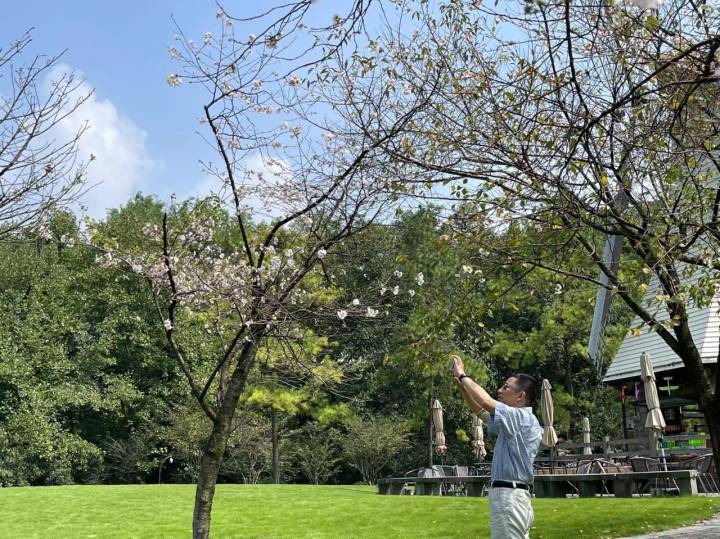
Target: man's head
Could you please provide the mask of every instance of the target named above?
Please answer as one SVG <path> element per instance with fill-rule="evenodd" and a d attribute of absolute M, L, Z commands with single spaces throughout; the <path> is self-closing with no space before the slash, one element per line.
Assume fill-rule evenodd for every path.
<path fill-rule="evenodd" d="M 498 389 L 497 393 L 499 401 L 509 406 L 520 407 L 531 406 L 536 396 L 536 383 L 534 378 L 526 374 L 521 373 L 517 373 L 508 378 L 504 384 Z"/>

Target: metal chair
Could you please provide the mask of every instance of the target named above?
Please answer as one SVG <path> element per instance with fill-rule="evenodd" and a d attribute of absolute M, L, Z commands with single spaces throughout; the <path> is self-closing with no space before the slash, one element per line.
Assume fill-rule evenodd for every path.
<path fill-rule="evenodd" d="M 652 485 L 655 490 L 664 494 L 679 494 L 679 489 L 675 480 L 671 478 L 664 478 L 660 479 L 656 478 L 651 480 L 634 480 L 638 494 L 643 495 L 647 493 L 649 487 Z M 658 459 L 640 456 L 634 456 L 629 459 L 633 472 L 656 472 L 663 471 L 661 463 Z"/>
<path fill-rule="evenodd" d="M 695 469 L 698 473 L 698 478 L 697 476 L 700 491 L 707 494 L 715 494 L 720 493 L 720 489 L 717 481 L 713 473 L 714 469 L 714 464 L 713 455 L 709 454 L 692 459 L 686 462 L 683 467 L 687 469 Z"/>

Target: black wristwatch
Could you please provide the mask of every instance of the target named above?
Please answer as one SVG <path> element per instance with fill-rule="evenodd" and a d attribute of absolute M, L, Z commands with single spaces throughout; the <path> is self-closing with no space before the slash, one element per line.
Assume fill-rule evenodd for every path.
<path fill-rule="evenodd" d="M 465 378 L 470 378 L 469 376 L 465 374 L 461 374 L 458 378 L 458 382 L 462 383 L 462 380 Z"/>

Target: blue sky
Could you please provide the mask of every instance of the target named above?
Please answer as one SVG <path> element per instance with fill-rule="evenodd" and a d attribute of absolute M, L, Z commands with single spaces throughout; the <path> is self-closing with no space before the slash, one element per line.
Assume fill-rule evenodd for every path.
<path fill-rule="evenodd" d="M 166 82 L 167 74 L 179 69 L 168 54 L 175 31 L 172 15 L 186 34 L 200 43 L 204 32 L 217 30 L 216 3 L 210 0 L 126 0 L 122 2 L 102 2 L 87 0 L 24 0 L 3 5 L 3 23 L 0 27 L 0 46 L 4 47 L 33 26 L 33 42 L 30 47 L 31 54 L 56 54 L 67 48 L 63 63 L 81 72 L 89 87 L 95 90 L 93 98 L 65 128 L 68 133 L 83 120 L 89 120 L 91 127 L 80 148 L 85 158 L 91 153 L 97 156 L 89 172 L 89 181 L 99 183 L 87 196 L 85 202 L 91 215 L 102 216 L 107 207 L 116 207 L 137 191 L 155 194 L 166 201 L 174 191 L 180 198 L 207 190 L 207 183 L 198 160 L 212 159 L 212 154 L 196 132 L 202 129 L 197 120 L 202 111 L 204 94 L 186 85 L 172 89 Z M 247 16 L 277 4 L 276 0 L 243 1 L 225 2 L 226 9 L 234 16 Z M 313 8 L 318 19 L 330 21 L 338 3 L 321 0 Z"/>

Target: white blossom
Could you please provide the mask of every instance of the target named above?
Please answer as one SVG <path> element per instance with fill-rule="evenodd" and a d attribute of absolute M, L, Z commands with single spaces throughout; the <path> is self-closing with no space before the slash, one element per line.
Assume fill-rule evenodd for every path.
<path fill-rule="evenodd" d="M 163 323 L 164 327 L 166 331 L 169 331 L 174 328 L 173 327 L 171 320 L 167 319 L 165 319 Z"/>
<path fill-rule="evenodd" d="M 203 37 L 203 41 L 206 45 L 211 43 L 212 39 L 212 35 L 211 32 L 206 32 Z"/>
<path fill-rule="evenodd" d="M 399 293 L 399 286 L 394 286 L 396 287 L 393 287 L 392 291 L 394 295 L 398 295 Z"/>
<path fill-rule="evenodd" d="M 403 273 L 401 271 L 397 270 L 395 270 L 394 273 L 395 277 L 400 278 L 402 277 Z"/>
<path fill-rule="evenodd" d="M 554 292 L 557 295 L 561 295 L 563 291 L 563 288 L 562 284 L 558 283 L 555 285 Z"/>
<path fill-rule="evenodd" d="M 416 279 L 418 286 L 423 286 L 425 281 L 424 278 L 424 276 L 422 272 L 421 272 L 417 274 Z"/>
<path fill-rule="evenodd" d="M 387 288 L 386 287 L 382 287 L 380 291 L 380 294 L 381 296 L 385 294 L 387 290 Z"/>
<path fill-rule="evenodd" d="M 376 317 L 379 313 L 379 311 L 370 307 L 367 307 L 367 311 L 366 315 L 367 317 L 372 318 Z"/>
<path fill-rule="evenodd" d="M 296 76 L 292 76 L 287 79 L 288 84 L 292 87 L 294 87 L 298 86 L 302 83 L 302 79 Z"/>
<path fill-rule="evenodd" d="M 317 251 L 317 258 L 319 259 L 323 259 L 327 255 L 327 251 L 324 249 L 322 248 Z"/>
<path fill-rule="evenodd" d="M 409 292 L 408 292 L 411 297 L 414 297 L 415 293 L 416 293 L 415 290 L 411 289 L 410 288 Z"/>
<path fill-rule="evenodd" d="M 275 49 L 279 43 L 281 36 L 279 33 L 272 36 L 269 36 L 266 40 L 265 44 L 267 48 L 271 49 Z"/>
<path fill-rule="evenodd" d="M 47 226 L 43 225 L 41 225 L 36 231 L 38 238 L 46 240 L 50 240 L 53 236 L 51 231 Z"/>
<path fill-rule="evenodd" d="M 474 270 L 473 270 L 472 266 L 468 265 L 464 265 L 463 264 L 462 269 L 464 273 L 472 274 Z"/>
<path fill-rule="evenodd" d="M 348 314 L 346 310 L 339 310 L 337 313 L 337 315 L 340 320 L 344 320 L 347 316 L 347 314 Z"/>
<path fill-rule="evenodd" d="M 180 77 L 176 74 L 172 73 L 167 76 L 166 80 L 168 84 L 172 87 L 176 87 L 180 85 L 182 81 Z"/>
<path fill-rule="evenodd" d="M 131 268 L 133 272 L 137 274 L 141 274 L 142 272 L 142 267 L 138 264 L 132 264 Z"/>
<path fill-rule="evenodd" d="M 360 303 L 359 299 L 356 298 L 352 300 L 352 304 L 355 306 L 358 306 Z"/>

